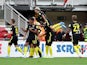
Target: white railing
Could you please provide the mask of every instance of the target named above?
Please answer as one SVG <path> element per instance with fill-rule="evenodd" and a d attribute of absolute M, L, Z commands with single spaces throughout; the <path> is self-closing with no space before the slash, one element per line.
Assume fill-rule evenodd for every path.
<path fill-rule="evenodd" d="M 64 0 L 36 0 L 36 5 L 50 5 L 54 4 L 59 5 L 63 5 L 64 4 Z"/>
<path fill-rule="evenodd" d="M 11 19 L 15 19 L 16 23 L 16 24 L 18 27 L 19 32 L 20 34 L 24 34 L 24 32 L 20 29 L 22 28 L 26 28 L 27 26 L 27 22 L 28 20 L 21 14 L 10 5 L 6 3 L 4 5 L 4 18 L 5 22 L 9 23 Z"/>
<path fill-rule="evenodd" d="M 0 4 L 2 11 L 3 9 L 3 5 L 5 1 L 6 0 L 0 0 Z"/>
<path fill-rule="evenodd" d="M 31 9 L 32 8 L 36 5 L 36 6 L 39 5 L 49 5 L 53 4 L 62 5 L 66 4 L 64 2 L 64 0 L 0 0 L 0 5 L 2 8 L 3 10 L 3 6 L 5 2 L 8 2 L 9 4 L 18 5 L 29 5 Z M 71 4 L 72 6 L 75 5 L 87 5 L 87 0 L 67 0 L 66 6 L 67 4 Z"/>
<path fill-rule="evenodd" d="M 3 6 L 5 2 L 6 4 L 6 2 L 12 5 L 29 5 L 31 9 L 33 6 L 34 8 L 35 3 L 34 5 L 34 0 L 0 0 L 0 6 L 2 9 L 3 11 Z"/>
<path fill-rule="evenodd" d="M 8 4 L 17 5 L 29 5 L 30 7 L 30 8 L 35 6 L 34 1 L 35 0 L 6 0 L 4 1 L 10 3 Z"/>

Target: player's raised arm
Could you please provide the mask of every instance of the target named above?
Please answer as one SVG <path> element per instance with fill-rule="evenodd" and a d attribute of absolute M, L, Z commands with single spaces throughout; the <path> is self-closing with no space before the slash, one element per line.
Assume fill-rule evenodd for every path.
<path fill-rule="evenodd" d="M 23 28 L 20 28 L 23 30 L 21 31 L 28 32 L 28 30 Z"/>
<path fill-rule="evenodd" d="M 29 28 L 29 25 L 26 29 L 22 28 L 21 28 L 23 32 L 25 32 L 24 38 L 22 39 L 25 39 Z"/>

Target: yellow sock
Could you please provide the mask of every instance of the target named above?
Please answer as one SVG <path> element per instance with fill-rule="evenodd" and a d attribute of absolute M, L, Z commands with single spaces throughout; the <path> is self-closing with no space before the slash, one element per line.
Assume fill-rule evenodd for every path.
<path fill-rule="evenodd" d="M 80 53 L 78 48 L 76 47 L 78 46 L 74 46 L 74 49 L 77 54 L 79 54 Z"/>
<path fill-rule="evenodd" d="M 42 55 L 42 52 L 40 48 L 38 46 L 38 50 Z"/>
<path fill-rule="evenodd" d="M 76 46 L 78 47 L 76 48 L 81 49 L 81 46 L 79 45 Z"/>
<path fill-rule="evenodd" d="M 53 47 L 49 46 L 50 54 L 51 57 L 52 55 L 52 48 Z"/>
<path fill-rule="evenodd" d="M 26 45 L 24 48 L 24 55 L 28 54 L 27 53 L 28 47 Z"/>
<path fill-rule="evenodd" d="M 8 46 L 8 54 L 10 57 L 10 48 L 12 47 Z"/>
<path fill-rule="evenodd" d="M 23 53 L 22 49 L 20 47 L 16 47 L 16 48 L 19 52 Z"/>
<path fill-rule="evenodd" d="M 37 46 L 35 49 L 36 55 L 38 55 L 39 48 Z"/>
<path fill-rule="evenodd" d="M 39 55 L 41 58 L 42 56 L 42 52 L 40 48 L 38 47 L 35 48 L 36 55 L 40 54 Z"/>
<path fill-rule="evenodd" d="M 46 44 L 46 55 L 48 55 L 48 46 Z"/>
<path fill-rule="evenodd" d="M 33 56 L 34 54 L 34 48 L 30 48 L 30 56 Z"/>

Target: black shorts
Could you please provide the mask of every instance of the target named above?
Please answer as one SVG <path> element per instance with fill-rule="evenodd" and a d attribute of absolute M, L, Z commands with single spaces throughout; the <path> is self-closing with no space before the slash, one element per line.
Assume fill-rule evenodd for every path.
<path fill-rule="evenodd" d="M 31 38 L 27 38 L 26 42 L 30 43 L 29 44 L 29 46 L 32 42 L 32 39 Z"/>
<path fill-rule="evenodd" d="M 74 45 L 78 45 L 78 43 L 80 35 L 78 34 L 73 34 L 73 43 Z"/>
<path fill-rule="evenodd" d="M 34 37 L 28 37 L 26 41 L 27 42 L 30 44 L 28 45 L 32 44 L 36 44 L 34 45 L 39 46 L 39 41 L 37 39 L 36 41 Z M 35 42 L 36 43 L 33 42 L 34 40 Z"/>
<path fill-rule="evenodd" d="M 18 37 L 16 36 L 12 36 L 9 42 L 9 45 L 15 44 L 13 45 L 18 45 L 17 40 L 18 42 Z"/>
<path fill-rule="evenodd" d="M 48 37 L 50 36 L 47 36 L 45 37 L 46 41 L 46 45 L 51 46 L 53 41 L 54 41 L 54 36 Z"/>
<path fill-rule="evenodd" d="M 35 46 L 33 47 L 39 47 L 40 43 L 38 40 L 36 40 L 36 44 L 32 44 Z"/>

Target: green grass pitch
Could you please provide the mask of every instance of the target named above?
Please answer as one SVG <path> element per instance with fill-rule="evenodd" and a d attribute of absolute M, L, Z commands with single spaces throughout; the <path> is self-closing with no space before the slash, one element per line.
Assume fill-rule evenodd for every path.
<path fill-rule="evenodd" d="M 87 65 L 87 58 L 0 58 L 0 65 Z"/>

